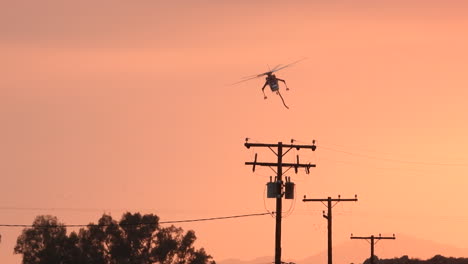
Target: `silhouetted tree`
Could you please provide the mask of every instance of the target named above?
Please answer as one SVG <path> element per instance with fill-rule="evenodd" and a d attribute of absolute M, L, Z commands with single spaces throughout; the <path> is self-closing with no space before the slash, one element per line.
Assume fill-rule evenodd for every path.
<path fill-rule="evenodd" d="M 99 220 L 97 225 L 91 224 L 79 230 L 78 234 L 74 232 L 67 236 L 65 226 L 57 221 L 57 217 L 47 216 L 38 216 L 34 222 L 33 227 L 24 229 L 17 242 L 14 253 L 23 254 L 23 264 L 42 264 L 48 263 L 73 264 L 78 263 L 101 264 L 150 264 L 154 263 L 171 264 L 200 264 L 215 263 L 203 248 L 196 250 L 193 245 L 196 239 L 195 233 L 190 230 L 185 233 L 182 229 L 172 226 L 163 228 L 159 226 L 159 218 L 153 214 L 146 215 L 125 213 L 119 222 L 113 220 L 111 216 L 104 214 Z"/>
<path fill-rule="evenodd" d="M 373 263 L 375 264 L 379 264 L 379 259 L 378 257 L 374 255 L 373 258 Z M 371 258 L 369 258 L 365 260 L 363 264 L 371 264 L 372 262 L 371 263 Z"/>
<path fill-rule="evenodd" d="M 453 257 L 448 258 L 440 255 L 436 255 L 432 258 L 427 260 L 421 260 L 416 258 L 412 259 L 405 255 L 406 256 L 400 257 L 402 258 L 385 259 L 381 259 L 379 263 L 380 264 L 468 264 L 468 259 L 464 258 L 451 258 Z"/>
<path fill-rule="evenodd" d="M 76 241 L 76 234 L 72 233 L 69 238 L 66 233 L 66 229 L 63 224 L 59 223 L 56 217 L 48 215 L 36 217 L 33 223 L 33 227 L 23 230 L 22 234 L 18 237 L 14 252 L 17 254 L 23 254 L 23 264 L 35 264 L 58 263 L 73 263 L 70 258 L 79 251 L 76 245 L 73 241 Z"/>

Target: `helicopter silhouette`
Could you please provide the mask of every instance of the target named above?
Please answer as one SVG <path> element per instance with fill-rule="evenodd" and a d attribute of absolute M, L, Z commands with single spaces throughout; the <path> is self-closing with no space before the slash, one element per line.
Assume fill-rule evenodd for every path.
<path fill-rule="evenodd" d="M 286 87 L 286 90 L 289 90 L 289 87 L 287 85 L 285 80 L 279 78 L 274 74 L 273 73 L 285 68 L 293 65 L 297 63 L 306 59 L 308 58 L 304 58 L 293 62 L 286 65 L 279 64 L 272 69 L 267 72 L 255 75 L 245 77 L 240 81 L 233 84 L 236 84 L 254 79 L 261 77 L 266 75 L 265 82 L 265 83 L 262 88 L 263 96 L 264 94 L 264 99 L 267 99 L 267 97 L 264 90 L 267 85 L 269 86 L 272 92 L 276 92 L 280 97 L 284 105 L 288 110 L 289 108 L 286 104 L 279 90 L 280 89 L 279 84 L 280 81 L 283 82 Z"/>

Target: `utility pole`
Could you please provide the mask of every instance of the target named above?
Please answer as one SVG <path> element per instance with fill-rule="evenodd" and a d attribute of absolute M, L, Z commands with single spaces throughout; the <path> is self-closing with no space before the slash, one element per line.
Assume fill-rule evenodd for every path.
<path fill-rule="evenodd" d="M 329 197 L 325 199 L 306 199 L 306 196 L 304 196 L 303 202 L 321 202 L 328 208 L 328 212 L 326 215 L 324 210 L 323 213 L 323 217 L 327 219 L 328 225 L 327 224 L 328 232 L 328 264 L 332 264 L 332 208 L 337 204 L 342 201 L 351 201 L 358 202 L 357 195 L 355 195 L 355 198 L 349 199 L 342 199 L 339 194 L 337 198 L 333 198 Z M 323 203 L 327 201 L 327 204 Z M 332 202 L 336 203 L 332 205 Z"/>
<path fill-rule="evenodd" d="M 380 240 L 385 239 L 396 239 L 394 233 L 392 237 L 382 237 L 380 233 L 379 236 L 375 236 L 373 235 L 366 237 L 359 237 L 353 236 L 353 234 L 352 233 L 350 239 L 364 239 L 368 241 L 370 243 L 371 247 L 370 263 L 373 264 L 374 264 L 374 247 L 376 243 Z"/>
<path fill-rule="evenodd" d="M 310 149 L 314 152 L 316 148 L 315 141 L 312 141 L 312 145 L 293 145 L 294 140 L 291 140 L 291 144 L 283 144 L 281 141 L 276 144 L 264 143 L 249 143 L 246 137 L 245 148 L 258 147 L 265 147 L 270 149 L 277 157 L 277 162 L 257 162 L 257 154 L 255 154 L 255 160 L 252 162 L 245 162 L 245 165 L 252 165 L 252 171 L 255 171 L 256 166 L 263 166 L 270 167 L 277 174 L 275 182 L 276 192 L 275 190 L 276 206 L 276 216 L 275 239 L 275 264 L 281 264 L 281 232 L 282 210 L 283 184 L 282 178 L 285 173 L 292 168 L 294 168 L 296 174 L 298 172 L 298 168 L 305 168 L 306 173 L 309 174 L 311 167 L 316 167 L 316 164 L 301 164 L 299 161 L 299 155 L 297 155 L 297 163 L 283 163 L 283 156 L 287 154 L 293 148 L 300 150 L 301 148 Z M 283 173 L 283 168 L 288 168 L 284 171 Z M 274 168 L 274 167 L 276 167 L 276 172 Z"/>

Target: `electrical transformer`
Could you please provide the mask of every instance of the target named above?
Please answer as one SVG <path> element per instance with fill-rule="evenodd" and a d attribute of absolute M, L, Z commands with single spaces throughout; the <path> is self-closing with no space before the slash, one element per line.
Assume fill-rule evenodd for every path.
<path fill-rule="evenodd" d="M 285 199 L 294 199 L 294 192 L 295 184 L 289 180 L 285 184 Z"/>
<path fill-rule="evenodd" d="M 276 181 L 272 181 L 272 177 L 270 177 L 270 182 L 267 183 L 267 198 L 277 198 L 278 194 L 278 182 Z"/>

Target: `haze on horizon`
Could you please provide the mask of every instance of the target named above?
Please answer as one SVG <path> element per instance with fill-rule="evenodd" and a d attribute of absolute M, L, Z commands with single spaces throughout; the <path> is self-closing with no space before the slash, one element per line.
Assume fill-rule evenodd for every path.
<path fill-rule="evenodd" d="M 468 109 L 467 48 L 468 4 L 461 1 L 297 1 L 293 2 L 269 1 L 141 1 L 132 3 L 121 1 L 82 1 L 73 3 L 50 0 L 32 2 L 20 0 L 0 2 L 0 52 L 2 57 L 0 87 L 0 172 L 3 181 L 0 196 L 1 223 L 30 224 L 37 214 L 51 214 L 68 224 L 85 224 L 97 220 L 105 211 L 118 218 L 125 211 L 157 214 L 163 220 L 198 218 L 264 212 L 264 187 L 272 173 L 267 168 L 253 172 L 243 162 L 252 160 L 255 152 L 242 146 L 246 137 L 262 142 L 288 142 L 293 138 L 303 143 L 317 140 L 316 152 L 299 151 L 302 160 L 318 164 L 309 174 L 288 175 L 297 184 L 296 197 L 359 196 L 359 202 L 339 204 L 334 210 L 334 243 L 349 241 L 349 234 L 402 234 L 460 247 L 468 244 L 468 205 L 465 201 L 468 167 Z M 180 224 L 183 228 L 196 230 L 197 242 L 218 260 L 234 257 L 245 259 L 272 255 L 274 247 L 274 219 L 266 216 L 206 223 Z M 302 203 L 298 198 L 293 214 L 283 221 L 283 258 L 302 259 L 326 249 L 326 223 L 322 217 L 323 205 Z M 278 77 L 285 79 L 292 90 L 282 93 L 291 110 L 284 109 L 279 98 L 268 91 L 268 101 L 261 94 L 262 78 L 230 87 L 242 77 L 267 71 L 269 65 L 285 64 L 303 57 L 310 58 L 278 73 Z M 1 228 L 0 260 L 19 264 L 20 258 L 11 254 L 20 229 Z M 266 160 L 271 157 L 267 151 L 258 150 L 259 159 Z M 266 200 L 266 208 L 273 210 L 273 203 Z M 295 154 L 285 157 L 293 161 Z"/>

